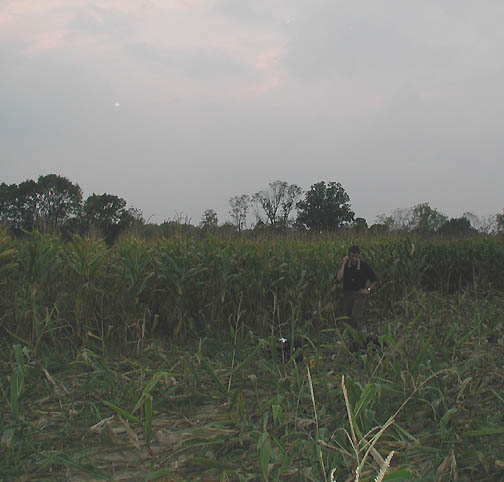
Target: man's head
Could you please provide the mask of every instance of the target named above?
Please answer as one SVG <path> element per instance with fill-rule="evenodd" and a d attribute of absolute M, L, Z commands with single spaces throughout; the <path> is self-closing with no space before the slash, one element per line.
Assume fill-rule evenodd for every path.
<path fill-rule="evenodd" d="M 356 245 L 354 245 L 350 247 L 349 252 L 349 257 L 353 265 L 357 264 L 360 254 L 360 247 Z"/>

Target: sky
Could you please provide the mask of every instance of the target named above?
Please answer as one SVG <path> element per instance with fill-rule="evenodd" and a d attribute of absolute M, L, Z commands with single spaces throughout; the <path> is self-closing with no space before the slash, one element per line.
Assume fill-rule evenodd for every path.
<path fill-rule="evenodd" d="M 298 185 L 305 191 L 318 181 L 340 182 L 349 195 L 353 211 L 371 224 L 378 215 L 425 202 L 452 218 L 469 211 L 485 217 L 503 211 L 504 154 L 504 2 L 497 0 L 131 0 L 0 0 L 0 182 L 17 183 L 53 172 L 81 185 L 84 195 L 109 193 L 122 197 L 153 223 L 183 218 L 197 225 L 206 209 L 216 210 L 220 223 L 229 220 L 230 197 L 258 192 L 277 179 Z"/>

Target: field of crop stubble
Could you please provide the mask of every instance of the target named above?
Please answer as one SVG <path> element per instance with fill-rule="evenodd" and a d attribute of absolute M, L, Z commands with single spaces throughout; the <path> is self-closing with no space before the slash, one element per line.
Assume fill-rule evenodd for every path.
<path fill-rule="evenodd" d="M 504 480 L 504 241 L 502 237 L 450 240 L 395 237 L 319 241 L 173 238 L 149 242 L 126 237 L 109 249 L 101 241 L 76 237 L 70 243 L 39 233 L 17 241 L 3 232 L 0 236 L 1 403 L 0 471 L 2 480 L 323 481 L 370 480 L 475 481 Z M 379 290 L 368 299 L 366 329 L 377 336 L 367 345 L 361 334 L 352 331 L 341 316 L 341 286 L 336 281 L 336 271 L 349 245 L 357 242 L 380 278 Z M 277 340 L 280 336 L 301 341 L 301 351 L 278 351 Z"/>

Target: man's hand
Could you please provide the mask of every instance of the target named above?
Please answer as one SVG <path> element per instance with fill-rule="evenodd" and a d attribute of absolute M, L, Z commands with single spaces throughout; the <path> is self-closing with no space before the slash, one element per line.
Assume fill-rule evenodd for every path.
<path fill-rule="evenodd" d="M 343 261 L 342 259 L 342 264 L 339 269 L 337 275 L 337 281 L 341 281 L 343 279 L 344 275 L 345 268 L 346 264 L 350 258 L 348 257 L 350 256 L 344 256 Z"/>
<path fill-rule="evenodd" d="M 360 290 L 360 293 L 363 294 L 368 295 L 370 294 L 370 290 L 366 288 L 364 288 Z"/>

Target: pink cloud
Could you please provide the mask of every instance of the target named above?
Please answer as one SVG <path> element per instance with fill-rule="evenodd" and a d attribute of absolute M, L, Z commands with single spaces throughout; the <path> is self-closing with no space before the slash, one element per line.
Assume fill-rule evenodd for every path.
<path fill-rule="evenodd" d="M 108 0 L 8 0 L 0 5 L 0 24 L 5 26 L 5 34 L 27 45 L 22 52 L 27 56 L 34 56 L 69 46 L 78 49 L 84 49 L 91 54 L 109 49 L 117 51 L 116 59 L 121 55 L 125 65 L 135 61 L 123 50 L 124 37 L 115 35 L 114 28 L 125 21 L 131 24 L 131 35 L 127 37 L 128 42 L 146 45 L 158 50 L 176 52 L 182 62 L 186 53 L 217 51 L 221 57 L 227 57 L 232 63 L 243 66 L 254 73 L 252 78 L 234 76 L 223 78 L 222 82 L 227 83 L 227 90 L 237 96 L 256 96 L 263 95 L 280 85 L 284 76 L 279 62 L 284 49 L 283 40 L 280 33 L 265 25 L 247 24 L 212 13 L 211 7 L 215 0 Z M 212 85 L 188 78 L 180 78 L 178 82 L 188 88 L 192 83 L 196 83 L 190 95 L 211 95 Z M 74 27 L 83 13 L 97 24 L 104 22 L 110 23 L 111 29 L 88 30 Z M 145 71 L 145 76 L 153 76 L 152 72 Z M 173 75 L 171 71 L 168 81 L 172 83 Z"/>
<path fill-rule="evenodd" d="M 88 0 L 7 0 L 0 4 L 0 26 L 8 30 L 9 34 L 25 41 L 30 44 L 23 52 L 28 55 L 34 55 L 38 52 L 64 47 L 66 38 L 72 32 L 71 23 L 76 17 L 78 11 L 89 7 L 89 14 L 100 20 L 98 10 L 108 11 L 124 14 L 136 14 L 140 20 L 142 15 L 150 15 L 165 11 L 181 11 L 199 8 L 204 4 L 204 0 L 172 0 L 168 3 L 164 0 L 96 0 L 92 3 Z M 75 14 L 68 13 L 75 8 Z M 80 39 L 85 39 L 81 34 Z M 89 39 L 83 41 L 89 43 Z"/>
<path fill-rule="evenodd" d="M 277 47 L 273 47 L 261 52 L 260 52 L 254 65 L 256 69 L 261 70 L 270 70 L 275 68 L 278 64 L 278 60 L 280 53 L 280 49 Z"/>
<path fill-rule="evenodd" d="M 251 87 L 252 88 L 247 89 L 246 94 L 251 97 L 259 97 L 264 95 L 270 91 L 274 89 L 280 85 L 281 81 L 280 77 L 273 76 L 264 81 L 256 84 Z"/>
<path fill-rule="evenodd" d="M 30 45 L 27 49 L 23 50 L 23 53 L 29 56 L 33 56 L 40 52 L 55 49 L 63 46 L 65 42 L 64 41 L 65 32 L 61 31 L 48 31 L 42 33 L 33 39 Z"/>
<path fill-rule="evenodd" d="M 276 88 L 281 84 L 283 76 L 284 75 L 280 67 L 280 57 L 284 50 L 283 46 L 280 45 L 276 46 L 271 46 L 259 52 L 256 56 L 254 64 L 254 68 L 262 74 L 263 80 L 254 85 L 252 88 L 248 89 L 249 94 L 253 96 L 261 96 Z"/>

